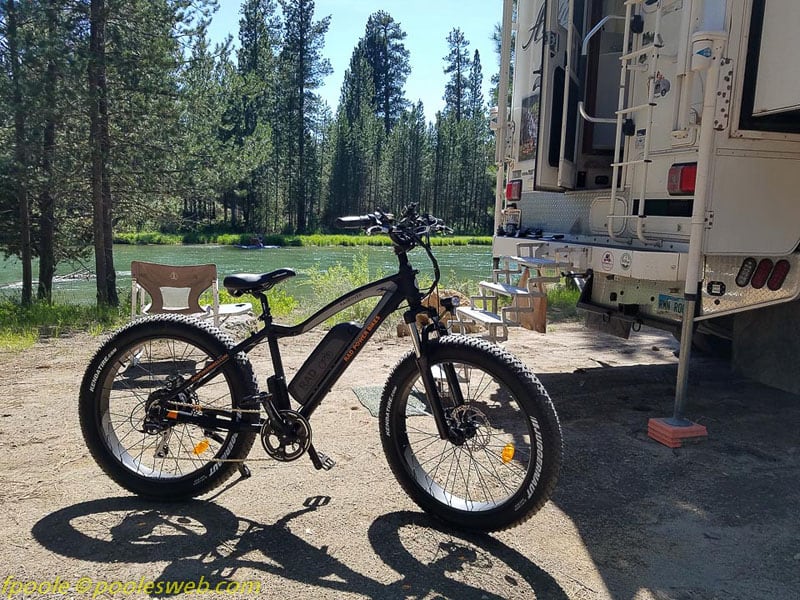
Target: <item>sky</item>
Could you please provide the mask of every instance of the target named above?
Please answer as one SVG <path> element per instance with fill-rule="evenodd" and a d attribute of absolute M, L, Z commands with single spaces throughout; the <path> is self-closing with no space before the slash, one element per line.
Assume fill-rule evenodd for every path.
<path fill-rule="evenodd" d="M 358 39 L 363 36 L 368 16 L 379 9 L 388 12 L 407 35 L 404 45 L 410 53 L 411 71 L 405 86 L 406 98 L 413 103 L 422 99 L 427 119 L 433 121 L 436 112 L 444 107 L 443 95 L 447 76 L 443 73 L 444 59 L 448 52 L 446 38 L 450 30 L 459 26 L 469 43 L 471 57 L 475 50 L 479 50 L 484 78 L 484 96 L 487 100 L 491 75 L 498 71 L 497 58 L 491 36 L 495 27 L 502 19 L 502 0 L 315 0 L 315 21 L 330 15 L 331 19 L 323 53 L 330 62 L 334 72 L 326 78 L 324 85 L 318 92 L 334 111 L 338 104 L 343 78 Z M 222 41 L 229 33 L 237 44 L 240 0 L 219 0 L 220 6 L 208 31 L 212 42 Z"/>

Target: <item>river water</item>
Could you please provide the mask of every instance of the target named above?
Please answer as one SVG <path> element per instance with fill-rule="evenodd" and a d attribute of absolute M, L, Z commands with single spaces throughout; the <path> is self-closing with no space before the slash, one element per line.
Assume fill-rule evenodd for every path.
<path fill-rule="evenodd" d="M 314 268 L 322 270 L 335 265 L 352 266 L 355 257 L 366 254 L 371 275 L 380 271 L 385 276 L 396 271 L 397 263 L 391 247 L 293 247 L 257 250 L 243 250 L 235 247 L 214 245 L 150 246 L 114 245 L 114 260 L 117 271 L 117 284 L 121 298 L 130 294 L 130 264 L 132 260 L 181 265 L 213 263 L 217 265 L 220 283 L 225 275 L 244 272 L 261 273 L 284 267 L 293 268 L 299 276 L 282 284 L 288 293 L 301 301 L 310 298 L 312 292 L 309 272 Z M 491 273 L 491 246 L 447 246 L 434 248 L 442 274 L 442 284 L 446 286 L 488 278 Z M 56 302 L 89 304 L 95 301 L 96 285 L 94 280 L 72 279 L 65 281 L 57 281 L 54 286 L 54 298 Z M 0 297 L 18 295 L 21 276 L 21 264 L 14 257 L 4 260 L 0 258 Z M 411 262 L 423 277 L 432 272 L 424 250 L 418 249 L 410 253 Z M 74 263 L 58 265 L 57 275 L 66 275 L 80 269 L 82 265 Z M 93 270 L 93 258 L 89 257 L 83 264 Z M 34 278 L 39 267 L 34 264 Z"/>

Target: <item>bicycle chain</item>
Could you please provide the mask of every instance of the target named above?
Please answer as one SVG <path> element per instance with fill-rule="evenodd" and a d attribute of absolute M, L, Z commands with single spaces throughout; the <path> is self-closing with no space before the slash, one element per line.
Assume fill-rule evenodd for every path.
<path fill-rule="evenodd" d="M 169 401 L 171 405 L 189 408 L 196 410 L 202 411 L 205 409 L 216 411 L 223 410 L 229 410 L 211 406 L 205 406 L 197 404 L 188 403 L 173 401 Z M 256 409 L 230 408 L 231 412 L 254 414 L 262 414 L 262 409 Z"/>
<path fill-rule="evenodd" d="M 276 463 L 280 462 L 270 457 L 256 458 L 247 457 L 239 459 L 221 459 L 217 458 L 203 459 L 207 462 L 228 463 L 261 462 L 272 462 Z M 220 410 L 219 408 L 189 403 L 171 401 L 170 403 L 175 406 L 188 408 L 201 411 L 205 408 L 212 410 Z M 195 458 L 172 456 L 167 460 L 174 461 L 182 461 L 187 462 L 200 460 L 199 456 Z M 261 409 L 230 409 L 234 412 L 253 414 L 262 414 Z"/>

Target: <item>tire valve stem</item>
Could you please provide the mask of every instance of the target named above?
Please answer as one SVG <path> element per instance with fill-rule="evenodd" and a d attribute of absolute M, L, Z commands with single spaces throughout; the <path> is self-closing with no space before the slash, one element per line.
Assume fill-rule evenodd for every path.
<path fill-rule="evenodd" d="M 513 445 L 509 443 L 505 445 L 501 453 L 501 459 L 504 464 L 509 463 L 513 458 L 515 453 L 515 449 Z"/>
<path fill-rule="evenodd" d="M 193 453 L 198 456 L 204 452 L 208 449 L 210 444 L 207 439 L 204 439 L 196 445 L 193 450 Z"/>

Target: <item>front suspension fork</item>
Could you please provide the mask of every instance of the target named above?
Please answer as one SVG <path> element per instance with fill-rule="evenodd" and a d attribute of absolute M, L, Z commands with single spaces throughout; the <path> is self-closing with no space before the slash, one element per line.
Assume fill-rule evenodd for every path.
<path fill-rule="evenodd" d="M 433 330 L 437 336 L 444 335 L 435 325 L 430 329 L 425 328 L 425 335 L 421 337 L 414 316 L 409 323 L 410 314 L 406 313 L 405 320 L 410 331 L 417 369 L 420 375 L 440 437 L 444 440 L 454 440 L 454 432 L 450 421 L 444 411 L 439 386 L 431 368 L 430 361 L 426 350 L 429 332 Z M 453 398 L 453 406 L 459 406 L 465 403 L 458 380 L 458 376 L 452 363 L 444 363 L 438 366 L 441 371 L 438 375 L 440 381 L 443 374 Z"/>

